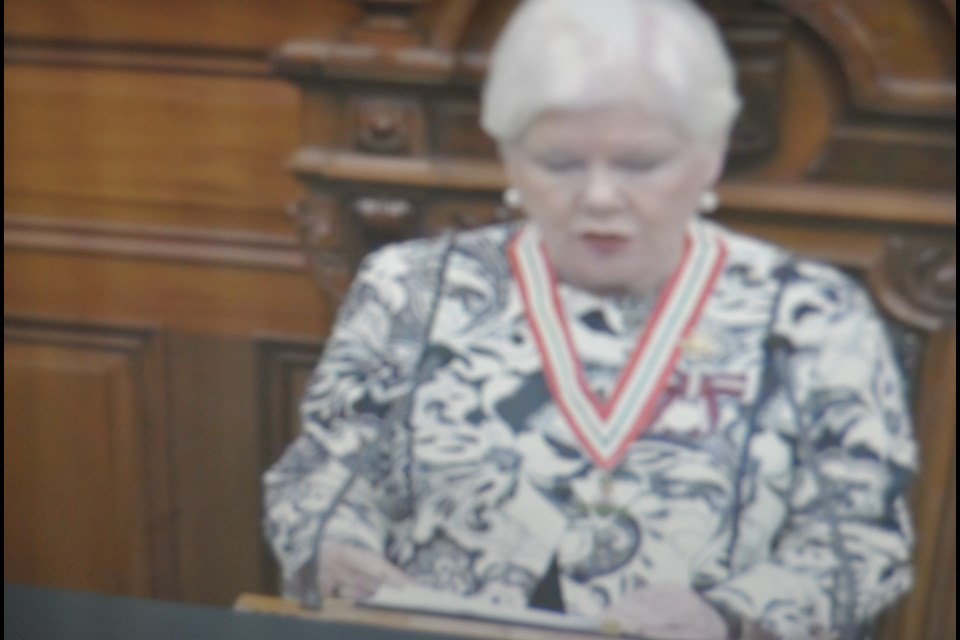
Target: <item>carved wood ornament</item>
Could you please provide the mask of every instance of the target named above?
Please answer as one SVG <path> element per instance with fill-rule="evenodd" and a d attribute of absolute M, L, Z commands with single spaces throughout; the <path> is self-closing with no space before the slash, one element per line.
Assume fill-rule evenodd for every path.
<path fill-rule="evenodd" d="M 889 238 L 882 257 L 870 271 L 869 282 L 878 299 L 888 313 L 909 326 L 928 331 L 937 331 L 954 322 L 956 317 L 956 249 L 955 240 L 920 238 L 897 234 Z"/>

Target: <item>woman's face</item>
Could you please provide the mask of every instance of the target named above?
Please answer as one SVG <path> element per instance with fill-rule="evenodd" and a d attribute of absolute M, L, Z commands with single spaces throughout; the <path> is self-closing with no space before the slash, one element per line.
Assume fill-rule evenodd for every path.
<path fill-rule="evenodd" d="M 722 165 L 723 150 L 696 141 L 669 117 L 635 106 L 548 112 L 538 117 L 519 140 L 502 148 L 510 183 L 520 191 L 526 213 L 541 229 L 549 256 L 561 280 L 596 293 L 647 293 L 662 283 L 676 267 L 682 254 L 684 231 L 689 220 L 696 215 L 703 192 L 713 186 Z"/>

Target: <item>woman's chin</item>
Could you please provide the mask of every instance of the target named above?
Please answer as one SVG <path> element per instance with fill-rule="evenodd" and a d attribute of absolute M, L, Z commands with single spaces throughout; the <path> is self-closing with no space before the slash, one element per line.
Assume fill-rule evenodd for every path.
<path fill-rule="evenodd" d="M 577 288 L 601 295 L 629 295 L 642 296 L 659 288 L 670 273 L 670 269 L 661 269 L 659 265 L 649 265 L 637 260 L 635 256 L 624 256 L 617 260 L 605 260 L 599 259 L 581 260 L 567 269 L 561 271 L 559 275 L 561 280 Z"/>
<path fill-rule="evenodd" d="M 585 291 L 598 295 L 621 295 L 633 293 L 634 284 L 629 277 L 617 277 L 617 274 L 607 271 L 603 273 L 576 273 L 565 279 L 568 284 Z"/>
<path fill-rule="evenodd" d="M 633 294 L 642 295 L 646 290 L 655 288 L 662 279 L 662 274 L 658 275 L 660 265 L 651 265 L 649 260 L 638 259 L 643 248 L 637 246 L 635 242 L 618 240 L 614 241 L 598 240 L 594 243 L 581 241 L 567 244 L 560 252 L 550 252 L 557 257 L 553 261 L 560 280 L 577 288 L 598 294 L 609 295 Z"/>

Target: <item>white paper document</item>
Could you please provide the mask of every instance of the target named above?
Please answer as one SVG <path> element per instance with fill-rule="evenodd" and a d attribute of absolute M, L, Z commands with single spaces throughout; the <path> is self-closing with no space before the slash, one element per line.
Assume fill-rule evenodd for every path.
<path fill-rule="evenodd" d="M 419 612 L 537 627 L 596 633 L 602 629 L 601 620 L 535 609 L 522 609 L 504 606 L 499 606 L 478 598 L 463 597 L 453 594 L 416 586 L 393 587 L 384 585 L 370 598 L 359 604 L 367 607 Z"/>

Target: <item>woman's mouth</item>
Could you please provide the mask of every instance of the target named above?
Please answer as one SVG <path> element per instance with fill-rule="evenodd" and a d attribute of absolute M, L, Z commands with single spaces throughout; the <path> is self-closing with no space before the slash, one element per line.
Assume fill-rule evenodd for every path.
<path fill-rule="evenodd" d="M 591 253 L 600 256 L 609 256 L 617 254 L 625 250 L 630 242 L 630 238 L 626 235 L 588 232 L 580 234 L 580 238 L 582 242 Z"/>

